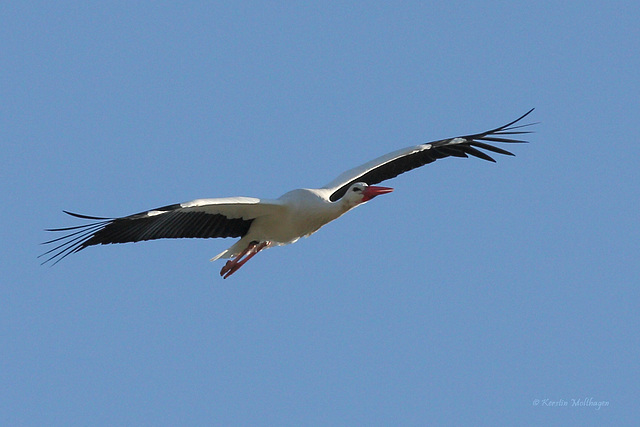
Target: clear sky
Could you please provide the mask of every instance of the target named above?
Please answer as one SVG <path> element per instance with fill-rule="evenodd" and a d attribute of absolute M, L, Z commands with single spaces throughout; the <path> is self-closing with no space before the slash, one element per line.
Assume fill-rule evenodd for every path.
<path fill-rule="evenodd" d="M 630 425 L 640 419 L 640 290 L 640 141 L 640 7 L 637 1 L 565 2 L 102 2 L 21 2 L 0 6 L 0 134 L 2 154 L 0 364 L 0 425 Z M 82 221 L 63 215 L 62 209 L 98 216 L 120 216 L 197 198 L 241 195 L 274 198 L 293 188 L 323 186 L 343 171 L 397 148 L 497 127 L 534 108 L 529 120 L 539 122 L 529 144 L 510 147 L 517 157 L 499 156 L 495 165 L 478 159 L 445 159 L 387 182 L 397 191 L 377 198 L 296 244 L 264 251 L 228 280 L 218 277 L 223 262 L 209 263 L 209 258 L 232 244 L 233 240 L 171 240 L 89 248 L 52 267 L 38 265 L 46 228 L 79 225 Z M 606 402 L 599 410 L 584 403 Z"/>

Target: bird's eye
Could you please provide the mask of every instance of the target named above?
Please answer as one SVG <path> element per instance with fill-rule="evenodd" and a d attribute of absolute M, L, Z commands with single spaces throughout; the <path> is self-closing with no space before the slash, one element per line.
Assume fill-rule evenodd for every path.
<path fill-rule="evenodd" d="M 354 192 L 358 192 L 362 191 L 360 188 L 356 187 L 354 187 L 352 191 Z"/>

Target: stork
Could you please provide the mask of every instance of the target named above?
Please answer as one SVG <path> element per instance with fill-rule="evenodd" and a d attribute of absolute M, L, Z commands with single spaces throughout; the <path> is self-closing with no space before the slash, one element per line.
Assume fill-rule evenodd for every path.
<path fill-rule="evenodd" d="M 64 211 L 68 215 L 93 222 L 77 226 L 45 230 L 66 233 L 42 244 L 57 244 L 39 257 L 47 258 L 42 262 L 55 264 L 69 255 L 92 245 L 134 242 L 166 238 L 212 238 L 241 237 L 236 243 L 210 260 L 229 259 L 219 273 L 226 280 L 261 250 L 274 246 L 293 243 L 316 232 L 322 227 L 354 208 L 380 195 L 392 192 L 392 188 L 374 185 L 442 158 L 474 156 L 492 162 L 496 161 L 482 150 L 504 155 L 514 154 L 489 143 L 519 143 L 527 142 L 513 137 L 532 132 L 523 129 L 536 123 L 515 125 L 533 111 L 532 109 L 519 118 L 500 127 L 479 133 L 440 140 L 404 148 L 380 157 L 345 172 L 323 187 L 316 189 L 298 189 L 290 191 L 274 200 L 245 197 L 211 198 L 170 205 L 119 218 L 107 218 L 90 216 Z"/>

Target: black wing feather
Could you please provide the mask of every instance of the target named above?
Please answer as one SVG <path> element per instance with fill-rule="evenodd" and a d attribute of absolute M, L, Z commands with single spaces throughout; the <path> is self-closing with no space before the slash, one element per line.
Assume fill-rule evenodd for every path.
<path fill-rule="evenodd" d="M 72 232 L 43 243 L 48 244 L 60 242 L 57 246 L 44 253 L 40 257 L 50 255 L 42 264 L 52 261 L 55 264 L 70 254 L 77 252 L 89 246 L 103 244 L 134 242 L 167 238 L 196 238 L 241 237 L 247 233 L 254 219 L 228 218 L 221 214 L 209 213 L 196 210 L 182 209 L 180 204 L 151 210 L 163 212 L 152 216 L 145 212 L 119 218 L 105 218 L 88 216 L 64 211 L 65 213 L 78 218 L 98 221 L 85 225 L 45 230 L 55 232 Z"/>
<path fill-rule="evenodd" d="M 535 109 L 532 109 L 515 120 L 497 128 L 481 133 L 459 137 L 463 142 L 451 144 L 456 138 L 452 138 L 431 142 L 430 148 L 405 155 L 365 172 L 339 187 L 330 197 L 330 201 L 336 201 L 343 197 L 350 186 L 358 181 L 373 185 L 395 177 L 403 173 L 425 165 L 439 159 L 451 156 L 462 157 L 474 156 L 488 161 L 495 162 L 493 158 L 479 149 L 490 151 L 498 154 L 514 156 L 511 152 L 487 143 L 487 142 L 510 143 L 523 143 L 528 142 L 523 140 L 503 137 L 507 135 L 520 135 L 532 133 L 532 131 L 518 130 L 535 124 L 535 123 L 513 126 L 518 122 L 530 114 Z"/>

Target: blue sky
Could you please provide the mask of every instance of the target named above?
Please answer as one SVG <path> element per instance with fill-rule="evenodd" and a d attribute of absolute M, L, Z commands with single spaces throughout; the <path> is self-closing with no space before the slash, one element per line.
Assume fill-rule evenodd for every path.
<path fill-rule="evenodd" d="M 0 424 L 12 425 L 629 425 L 639 418 L 639 192 L 640 6 L 635 2 L 258 2 L 104 2 L 24 2 L 3 5 L 0 11 L 0 126 L 3 194 L 0 335 L 1 363 Z M 345 170 L 396 149 L 436 139 L 486 130 L 514 119 L 534 106 L 537 125 L 529 144 L 512 147 L 517 157 L 500 157 L 495 165 L 478 159 L 445 159 L 387 182 L 397 189 L 340 218 L 309 239 L 263 252 L 227 281 L 217 275 L 223 262 L 207 262 L 233 240 L 175 240 L 88 248 L 51 268 L 38 265 L 46 228 L 78 225 L 62 209 L 98 216 L 120 216 L 197 198 L 240 195 L 273 198 L 295 187 L 320 187 Z M 609 402 L 599 409 L 572 404 L 585 400 Z"/>

